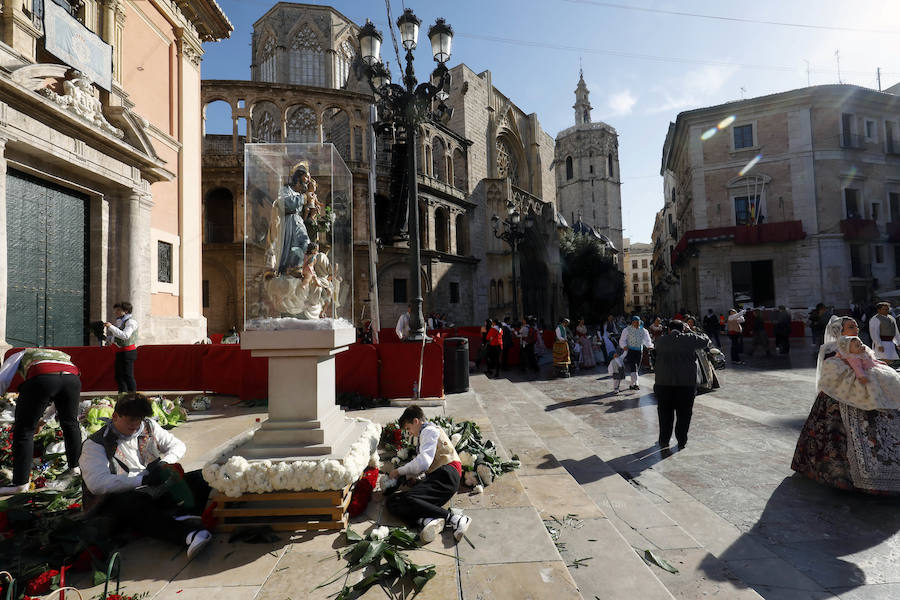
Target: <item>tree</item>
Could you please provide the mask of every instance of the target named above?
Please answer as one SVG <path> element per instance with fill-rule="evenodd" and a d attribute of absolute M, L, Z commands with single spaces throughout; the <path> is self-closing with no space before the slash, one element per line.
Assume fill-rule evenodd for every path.
<path fill-rule="evenodd" d="M 618 269 L 614 260 L 614 253 L 603 241 L 592 235 L 578 234 L 572 231 L 564 231 L 560 237 L 560 248 L 563 288 L 572 318 L 584 318 L 586 322 L 599 323 L 603 321 L 610 311 L 621 311 L 624 294 L 624 275 Z"/>

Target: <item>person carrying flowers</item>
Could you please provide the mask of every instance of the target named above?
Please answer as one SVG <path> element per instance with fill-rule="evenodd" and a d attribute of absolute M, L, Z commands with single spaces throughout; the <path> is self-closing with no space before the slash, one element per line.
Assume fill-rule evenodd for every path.
<path fill-rule="evenodd" d="M 386 502 L 387 509 L 396 516 L 420 527 L 419 539 L 428 544 L 447 526 L 452 527 L 455 540 L 460 542 L 471 522 L 471 518 L 462 514 L 452 514 L 443 507 L 458 490 L 462 469 L 459 456 L 450 440 L 441 428 L 427 421 L 421 408 L 415 405 L 406 408 L 399 419 L 399 425 L 411 436 L 418 437 L 418 454 L 412 461 L 390 472 L 390 478 L 395 479 L 402 475 L 412 479 L 424 473 L 426 477 L 408 490 L 400 491 L 389 496 Z"/>
<path fill-rule="evenodd" d="M 185 474 L 177 462 L 187 450 L 182 442 L 151 419 L 153 412 L 149 399 L 140 393 L 128 393 L 117 401 L 111 420 L 84 442 L 80 462 L 83 480 L 83 510 L 112 518 L 112 531 L 125 531 L 132 529 L 143 535 L 186 546 L 189 560 L 211 541 L 211 532 L 191 525 L 190 520 L 179 520 L 174 514 L 184 514 L 193 509 L 203 510 L 211 490 L 198 470 Z"/>

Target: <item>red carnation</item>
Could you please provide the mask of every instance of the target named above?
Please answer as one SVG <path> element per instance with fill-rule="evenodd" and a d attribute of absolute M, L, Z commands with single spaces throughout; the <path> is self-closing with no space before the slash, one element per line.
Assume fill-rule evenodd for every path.
<path fill-rule="evenodd" d="M 393 441 L 396 448 L 398 449 L 401 447 L 402 443 L 403 430 L 398 428 L 393 431 Z"/>
<path fill-rule="evenodd" d="M 364 511 L 370 501 L 378 476 L 378 470 L 373 467 L 368 467 L 364 472 L 362 476 L 355 486 L 351 497 L 351 501 L 348 507 L 348 513 L 350 517 L 356 517 Z"/>
<path fill-rule="evenodd" d="M 214 530 L 218 521 L 214 515 L 214 511 L 219 504 L 213 500 L 202 513 L 201 518 L 204 528 L 210 531 Z"/>
<path fill-rule="evenodd" d="M 25 593 L 29 595 L 42 595 L 47 593 L 50 591 L 53 579 L 59 575 L 59 571 L 52 569 L 42 573 L 29 581 L 26 585 L 25 589 Z"/>
<path fill-rule="evenodd" d="M 81 508 L 81 504 L 77 502 L 68 505 L 67 509 L 70 510 L 80 510 Z"/>

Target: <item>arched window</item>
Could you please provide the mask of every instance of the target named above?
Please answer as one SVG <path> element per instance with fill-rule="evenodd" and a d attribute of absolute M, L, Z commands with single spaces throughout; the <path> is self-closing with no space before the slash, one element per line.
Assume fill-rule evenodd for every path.
<path fill-rule="evenodd" d="M 449 244 L 450 239 L 449 234 L 449 214 L 447 208 L 438 208 L 435 212 L 434 220 L 435 234 L 435 250 L 440 252 L 449 253 L 450 249 Z"/>
<path fill-rule="evenodd" d="M 613 167 L 613 155 L 610 153 L 608 156 L 608 176 L 611 180 L 612 179 L 614 178 Z"/>
<path fill-rule="evenodd" d="M 234 209 L 233 194 L 226 188 L 216 188 L 207 193 L 205 200 L 205 230 L 207 243 L 230 243 L 234 241 Z"/>
<path fill-rule="evenodd" d="M 504 139 L 498 138 L 496 144 L 497 164 L 498 178 L 504 178 L 508 177 L 513 185 L 519 186 L 519 166 L 517 157 Z"/>
<path fill-rule="evenodd" d="M 308 24 L 304 24 L 294 37 L 290 46 L 288 76 L 288 83 L 321 87 L 326 87 L 325 60 L 325 54 L 324 49 L 318 36 Z"/>
<path fill-rule="evenodd" d="M 287 131 L 287 142 L 300 143 L 314 143 L 318 141 L 318 128 L 316 120 L 316 115 L 314 110 L 305 106 L 300 106 L 292 109 L 288 112 Z"/>
<path fill-rule="evenodd" d="M 276 82 L 276 42 L 272 37 L 268 37 L 263 43 L 259 56 L 258 62 L 259 66 L 259 77 L 261 81 L 268 82 Z"/>
<path fill-rule="evenodd" d="M 447 180 L 445 169 L 445 149 L 444 142 L 439 137 L 435 137 L 432 142 L 432 176 L 438 180 L 446 182 Z"/>
<path fill-rule="evenodd" d="M 453 185 L 458 189 L 467 192 L 466 158 L 462 151 L 458 149 L 453 152 Z"/>
<path fill-rule="evenodd" d="M 456 253 L 459 255 L 468 255 L 467 230 L 467 224 L 466 217 L 463 213 L 456 216 Z"/>
<path fill-rule="evenodd" d="M 347 81 L 352 63 L 356 53 L 354 46 L 348 40 L 344 40 L 340 45 L 336 57 L 336 68 L 335 72 L 336 78 L 335 83 L 335 87 L 340 89 L 346 86 Z"/>
<path fill-rule="evenodd" d="M 566 159 L 566 179 L 568 180 L 572 179 L 574 174 L 573 171 L 573 160 L 571 156 L 567 156 Z"/>
<path fill-rule="evenodd" d="M 275 116 L 281 114 L 276 106 L 272 102 L 264 101 L 254 105 L 251 112 L 252 126 L 252 137 L 254 142 L 269 143 L 281 142 L 281 128 L 280 119 Z"/>
<path fill-rule="evenodd" d="M 351 134 L 350 119 L 346 111 L 336 108 L 327 108 L 323 114 L 323 134 L 325 143 L 333 143 L 341 157 L 346 161 L 350 161 Z"/>
<path fill-rule="evenodd" d="M 505 302 L 503 280 L 497 280 L 497 297 L 498 301 L 497 306 L 503 306 Z"/>

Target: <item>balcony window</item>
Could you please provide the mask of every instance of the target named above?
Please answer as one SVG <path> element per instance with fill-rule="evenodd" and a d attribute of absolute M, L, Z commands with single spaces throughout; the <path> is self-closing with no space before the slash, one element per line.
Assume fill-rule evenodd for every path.
<path fill-rule="evenodd" d="M 396 304 L 405 304 L 407 301 L 407 279 L 399 279 L 395 278 L 393 281 L 393 302 Z"/>
<path fill-rule="evenodd" d="M 884 261 L 884 253 L 883 246 L 877 245 L 873 248 L 875 248 L 875 263 L 882 264 Z"/>
<path fill-rule="evenodd" d="M 737 126 L 733 128 L 734 142 L 734 149 L 737 150 L 745 148 L 750 148 L 754 146 L 753 139 L 753 127 L 751 123 L 747 125 Z"/>
<path fill-rule="evenodd" d="M 639 285 L 641 285 L 636 283 L 634 284 L 633 285 L 633 291 L 635 292 L 639 292 Z"/>
<path fill-rule="evenodd" d="M 900 193 L 893 192 L 889 193 L 889 198 L 890 220 L 893 222 L 900 222 Z"/>
<path fill-rule="evenodd" d="M 865 138 L 867 142 L 877 143 L 877 124 L 875 120 L 869 119 L 865 119 Z"/>
<path fill-rule="evenodd" d="M 887 153 L 891 154 L 896 153 L 894 139 L 894 123 L 890 121 L 885 121 L 885 149 Z"/>
<path fill-rule="evenodd" d="M 871 219 L 877 222 L 880 218 L 880 214 L 881 212 L 880 207 L 880 203 L 873 202 L 871 206 Z"/>
<path fill-rule="evenodd" d="M 734 197 L 734 203 L 735 225 L 750 225 L 756 222 L 756 213 L 759 200 L 759 195 L 751 196 L 738 196 Z"/>
<path fill-rule="evenodd" d="M 632 260 L 632 269 L 637 269 L 637 260 Z"/>
<path fill-rule="evenodd" d="M 846 216 L 847 219 L 861 219 L 863 217 L 860 211 L 859 190 L 851 188 L 845 188 L 844 193 Z"/>
<path fill-rule="evenodd" d="M 854 147 L 854 121 L 853 114 L 843 113 L 841 114 L 842 136 L 842 147 Z"/>
<path fill-rule="evenodd" d="M 642 259 L 641 267 L 645 269 L 648 268 L 648 263 L 647 259 Z"/>

